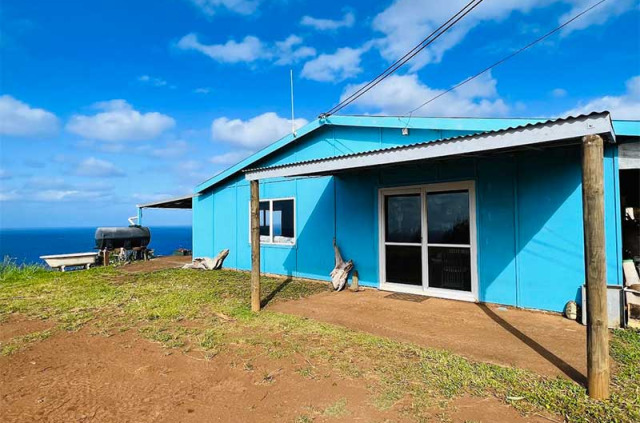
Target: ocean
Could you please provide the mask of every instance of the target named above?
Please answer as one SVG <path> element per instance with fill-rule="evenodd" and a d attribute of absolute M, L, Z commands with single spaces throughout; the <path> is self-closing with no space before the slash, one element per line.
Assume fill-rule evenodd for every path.
<path fill-rule="evenodd" d="M 0 229 L 0 259 L 9 257 L 19 264 L 45 264 L 39 257 L 45 255 L 97 251 L 93 249 L 95 245 L 94 235 L 96 230 L 95 226 L 85 228 L 42 228 L 20 229 Z M 151 233 L 151 240 L 149 248 L 154 250 L 156 255 L 170 255 L 178 248 L 192 249 L 192 230 L 190 226 L 183 227 L 150 227 Z"/>

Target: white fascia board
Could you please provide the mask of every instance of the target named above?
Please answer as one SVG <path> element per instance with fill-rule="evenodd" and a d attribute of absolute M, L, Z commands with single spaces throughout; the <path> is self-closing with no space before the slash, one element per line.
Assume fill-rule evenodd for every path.
<path fill-rule="evenodd" d="M 247 171 L 244 177 L 248 180 L 255 180 L 279 177 L 288 177 L 319 174 L 326 174 L 346 170 L 445 157 L 521 147 L 562 141 L 579 138 L 588 135 L 604 135 L 611 141 L 616 141 L 609 113 L 598 114 L 569 119 L 553 121 L 546 123 L 460 137 L 416 145 L 343 156 Z"/>

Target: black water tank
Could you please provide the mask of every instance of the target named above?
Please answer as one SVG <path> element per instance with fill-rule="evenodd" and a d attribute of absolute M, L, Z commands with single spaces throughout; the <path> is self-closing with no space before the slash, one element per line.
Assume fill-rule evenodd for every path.
<path fill-rule="evenodd" d="M 121 248 L 130 249 L 140 247 L 147 247 L 150 242 L 151 237 L 149 228 L 140 226 L 130 226 L 128 227 L 106 227 L 97 229 L 95 235 L 96 249 L 102 250 L 105 249 L 111 250 L 117 248 Z"/>

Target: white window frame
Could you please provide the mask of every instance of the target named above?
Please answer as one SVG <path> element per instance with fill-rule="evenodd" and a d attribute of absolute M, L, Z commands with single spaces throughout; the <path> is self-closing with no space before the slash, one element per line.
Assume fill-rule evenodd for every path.
<path fill-rule="evenodd" d="M 269 202 L 269 219 L 270 235 L 268 236 L 268 240 L 264 240 L 262 235 L 260 238 L 260 245 L 292 246 L 296 245 L 297 239 L 297 214 L 296 201 L 295 197 L 283 197 L 281 198 L 270 198 L 260 199 L 259 202 Z M 293 229 L 294 235 L 291 242 L 278 242 L 274 241 L 273 228 L 273 202 L 278 201 L 283 201 L 286 200 L 293 200 Z M 251 244 L 251 205 L 249 201 L 249 244 Z"/>
<path fill-rule="evenodd" d="M 477 241 L 476 206 L 475 180 L 452 182 L 379 189 L 378 213 L 379 263 L 379 286 L 382 290 L 432 296 L 436 297 L 474 302 L 478 301 Z M 386 245 L 408 245 L 417 246 L 417 244 L 391 243 L 385 241 L 385 211 L 384 202 L 385 196 L 391 195 L 414 194 L 420 193 L 421 203 L 422 286 L 417 286 L 386 281 Z M 447 191 L 457 191 L 460 190 L 467 190 L 469 194 L 469 217 L 470 245 L 456 244 L 437 244 L 428 242 L 428 231 L 427 206 L 426 201 L 428 193 Z M 440 246 L 470 248 L 471 269 L 471 292 L 458 291 L 450 289 L 429 287 L 428 246 L 435 247 Z"/>

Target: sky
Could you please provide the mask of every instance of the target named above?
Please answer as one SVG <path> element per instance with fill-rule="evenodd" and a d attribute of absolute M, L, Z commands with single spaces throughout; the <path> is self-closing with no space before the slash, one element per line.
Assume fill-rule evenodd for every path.
<path fill-rule="evenodd" d="M 112 0 L 108 2 L 77 0 L 59 2 L 3 0 L 0 9 L 0 228 L 126 225 L 137 204 L 191 193 L 194 186 L 290 132 L 290 69 L 294 75 L 296 127 L 300 128 L 378 74 L 466 4 L 463 0 L 330 1 L 320 3 L 297 0 Z M 597 110 L 611 110 L 614 119 L 640 119 L 640 0 L 608 0 L 550 38 L 414 113 L 423 116 L 507 117 L 555 117 Z M 453 28 L 389 78 L 339 113 L 403 115 L 422 103 L 514 51 L 590 6 L 595 0 L 486 0 Z M 148 210 L 143 223 L 151 225 L 190 225 L 191 211 Z"/>

